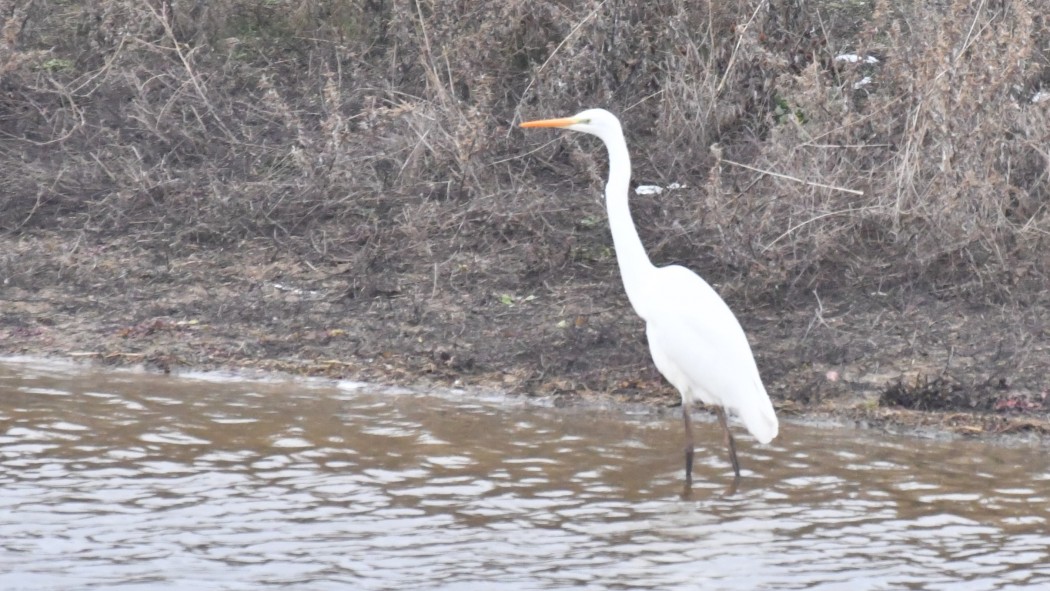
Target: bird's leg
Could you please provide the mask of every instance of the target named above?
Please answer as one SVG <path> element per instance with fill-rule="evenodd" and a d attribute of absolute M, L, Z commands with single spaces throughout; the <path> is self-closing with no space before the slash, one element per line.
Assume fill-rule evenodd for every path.
<path fill-rule="evenodd" d="M 735 447 L 735 442 L 729 428 L 726 415 L 724 409 L 720 407 L 716 407 L 716 413 L 720 423 L 724 431 L 724 440 L 729 452 L 730 459 L 733 467 L 736 479 L 740 479 L 740 469 Z"/>
<path fill-rule="evenodd" d="M 687 488 L 692 482 L 692 473 L 694 449 L 694 442 L 690 412 L 690 405 L 683 401 L 682 409 L 683 411 L 683 419 L 685 431 L 685 460 L 686 482 Z"/>

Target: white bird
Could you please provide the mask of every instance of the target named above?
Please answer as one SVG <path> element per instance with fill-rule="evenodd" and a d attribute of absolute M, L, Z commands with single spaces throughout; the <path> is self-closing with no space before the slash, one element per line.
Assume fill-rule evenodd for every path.
<path fill-rule="evenodd" d="M 745 333 L 730 308 L 708 283 L 692 271 L 677 265 L 657 267 L 652 264 L 641 242 L 629 210 L 628 193 L 631 171 L 630 159 L 620 122 L 614 114 L 602 109 L 584 110 L 571 117 L 523 122 L 521 128 L 556 127 L 590 134 L 602 139 L 608 151 L 610 172 L 605 191 L 607 211 L 617 259 L 627 296 L 634 310 L 646 322 L 646 333 L 653 360 L 659 371 L 681 394 L 686 441 L 685 452 L 686 484 L 691 484 L 694 447 L 690 410 L 697 400 L 714 407 L 725 434 L 725 441 L 737 482 L 741 476 L 734 441 L 727 422 L 726 410 L 740 418 L 749 432 L 761 443 L 768 443 L 778 435 L 778 420 L 762 381 Z"/>

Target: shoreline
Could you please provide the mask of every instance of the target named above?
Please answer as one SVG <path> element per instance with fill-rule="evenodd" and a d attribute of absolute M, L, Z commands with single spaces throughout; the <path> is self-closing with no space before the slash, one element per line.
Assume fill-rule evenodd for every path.
<path fill-rule="evenodd" d="M 10 253 L 8 281 L 0 287 L 0 355 L 73 360 L 120 367 L 140 366 L 152 372 L 259 372 L 275 375 L 340 379 L 406 387 L 477 388 L 548 401 L 555 406 L 579 404 L 674 406 L 681 398 L 652 366 L 641 321 L 631 313 L 611 265 L 602 276 L 564 275 L 537 287 L 476 284 L 468 291 L 434 287 L 429 277 L 395 276 L 396 292 L 348 297 L 344 274 L 264 246 L 185 252 L 160 264 L 132 240 L 90 244 L 84 239 L 71 254 L 67 235 L 45 234 L 0 240 L 0 249 Z M 976 439 L 1019 435 L 1050 441 L 1050 338 L 1050 313 L 1038 306 L 996 308 L 908 293 L 862 299 L 823 293 L 819 309 L 804 301 L 772 303 L 743 298 L 734 284 L 716 285 L 741 319 L 778 415 L 865 425 L 881 429 L 933 430 Z"/>

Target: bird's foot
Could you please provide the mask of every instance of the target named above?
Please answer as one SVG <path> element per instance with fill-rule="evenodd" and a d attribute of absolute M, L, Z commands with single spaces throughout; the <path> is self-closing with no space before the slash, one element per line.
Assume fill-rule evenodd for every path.
<path fill-rule="evenodd" d="M 738 473 L 735 477 L 723 492 L 721 496 L 725 497 L 735 496 L 738 491 L 739 486 L 741 479 Z"/>

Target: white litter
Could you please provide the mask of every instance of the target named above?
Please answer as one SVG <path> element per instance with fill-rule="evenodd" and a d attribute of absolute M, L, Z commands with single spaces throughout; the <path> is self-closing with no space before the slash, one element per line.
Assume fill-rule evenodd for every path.
<path fill-rule="evenodd" d="M 639 185 L 635 190 L 636 195 L 658 195 L 663 192 L 664 188 L 659 186 L 653 185 Z"/>
<path fill-rule="evenodd" d="M 858 63 L 862 61 L 868 64 L 875 64 L 880 62 L 875 56 L 861 56 L 857 54 L 848 53 L 846 54 L 842 54 L 835 56 L 834 61 L 838 61 L 852 63 Z"/>
<path fill-rule="evenodd" d="M 660 195 L 665 189 L 665 187 L 654 185 L 639 185 L 635 190 L 636 195 Z M 673 182 L 666 186 L 666 190 L 674 190 L 686 188 L 686 185 L 678 182 Z"/>

